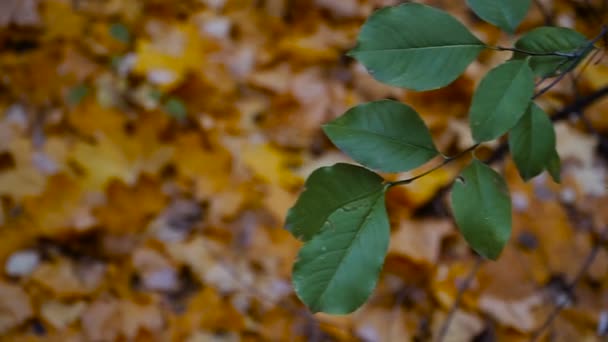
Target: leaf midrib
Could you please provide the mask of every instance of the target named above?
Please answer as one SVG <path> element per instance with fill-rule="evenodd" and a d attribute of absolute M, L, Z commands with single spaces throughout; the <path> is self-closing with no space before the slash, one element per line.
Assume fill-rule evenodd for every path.
<path fill-rule="evenodd" d="M 384 52 L 398 51 L 421 50 L 431 50 L 435 49 L 456 48 L 473 48 L 471 47 L 479 48 L 483 48 L 486 46 L 483 44 L 456 44 L 452 45 L 442 45 L 438 46 L 418 47 L 393 48 L 384 48 L 364 50 L 358 50 L 354 51 L 355 53 Z"/>
<path fill-rule="evenodd" d="M 368 211 L 363 216 L 360 222 L 357 226 L 358 227 L 357 231 L 354 235 L 338 262 L 335 269 L 338 270 L 341 266 L 343 262 L 347 255 L 349 255 L 353 247 L 353 243 L 359 236 L 363 230 L 361 227 L 370 215 L 375 207 L 379 198 L 382 197 L 383 191 L 378 191 L 378 195 L 369 207 Z M 337 272 L 333 272 L 330 278 L 320 295 L 316 299 L 314 303 L 313 307 L 317 307 L 318 301 L 325 296 L 326 293 L 335 279 Z"/>
<path fill-rule="evenodd" d="M 322 223 L 319 228 L 317 232 L 313 234 L 311 234 L 310 238 L 305 241 L 311 240 L 314 235 L 319 234 L 322 230 L 323 232 L 323 227 L 327 221 L 328 217 L 332 214 L 337 210 L 351 203 L 355 202 L 371 195 L 381 190 L 382 189 L 381 185 L 379 188 L 349 200 L 338 205 L 330 208 L 327 215 L 324 215 L 323 218 Z"/>
<path fill-rule="evenodd" d="M 370 130 L 360 129 L 356 129 L 344 126 L 338 125 L 329 125 L 327 126 L 345 130 L 346 131 L 350 131 L 362 134 L 367 134 L 383 138 L 391 141 L 401 146 L 418 148 L 436 153 L 437 151 L 435 147 L 431 148 L 424 146 L 418 145 L 410 142 L 404 141 L 392 136 L 386 135 L 376 131 Z"/>
<path fill-rule="evenodd" d="M 488 121 L 492 120 L 492 122 L 497 115 L 496 107 L 497 108 L 501 108 L 505 100 L 508 96 L 504 94 L 510 93 L 511 89 L 512 89 L 516 79 L 521 76 L 520 75 L 524 64 L 518 70 L 516 75 L 512 78 L 508 85 L 506 90 L 501 93 L 502 95 L 492 111 L 492 115 L 486 115 L 483 119 L 477 126 L 480 127 L 485 127 L 485 125 Z M 491 135 L 494 135 L 494 131 L 493 134 Z M 499 128 L 502 129 L 502 127 Z"/>

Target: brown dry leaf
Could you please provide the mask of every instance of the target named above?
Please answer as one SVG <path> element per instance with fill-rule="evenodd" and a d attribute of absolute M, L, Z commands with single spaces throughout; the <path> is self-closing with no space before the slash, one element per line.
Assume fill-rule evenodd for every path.
<path fill-rule="evenodd" d="M 159 334 L 165 323 L 157 303 L 152 302 L 143 304 L 128 300 L 121 300 L 110 298 L 108 299 L 98 299 L 86 309 L 82 317 L 82 324 L 84 332 L 89 339 L 95 341 L 111 341 L 115 340 L 121 336 L 131 341 L 136 339 L 142 333 L 146 332 L 153 336 L 158 336 L 152 340 L 161 340 Z"/>
<path fill-rule="evenodd" d="M 283 224 L 285 214 L 290 207 L 295 203 L 296 197 L 293 193 L 287 191 L 283 188 L 279 186 L 274 185 L 266 186 L 266 193 L 264 197 L 264 205 L 274 217 L 278 224 Z"/>
<path fill-rule="evenodd" d="M 288 63 L 282 63 L 272 69 L 264 70 L 257 70 L 250 75 L 248 79 L 251 84 L 257 87 L 275 92 L 279 94 L 287 92 L 290 89 L 288 88 L 290 76 L 292 72 Z"/>
<path fill-rule="evenodd" d="M 528 333 L 534 331 L 537 327 L 537 315 L 535 315 L 535 309 L 544 303 L 540 295 L 535 295 L 519 300 L 507 301 L 493 297 L 490 295 L 481 295 L 479 299 L 479 309 L 491 316 L 503 325 L 514 328 L 521 332 Z"/>
<path fill-rule="evenodd" d="M 176 263 L 188 266 L 197 278 L 205 284 L 212 285 L 224 293 L 246 288 L 252 285 L 255 277 L 249 266 L 244 263 L 234 265 L 220 262 L 217 257 L 226 253 L 226 248 L 216 242 L 199 237 L 189 241 L 166 244 L 168 254 Z"/>
<path fill-rule="evenodd" d="M 43 191 L 46 185 L 48 174 L 39 169 L 32 157 L 35 153 L 35 149 L 32 145 L 31 141 L 21 138 L 17 138 L 9 142 L 4 152 L 10 153 L 11 157 L 14 161 L 14 167 L 7 170 L 0 171 L 0 194 L 19 200 L 26 196 L 33 196 L 40 195 Z"/>
<path fill-rule="evenodd" d="M 444 341 L 448 342 L 472 341 L 474 337 L 480 334 L 484 327 L 484 323 L 479 317 L 461 310 L 456 310 L 452 319 L 452 321 L 448 328 L 447 332 L 445 335 Z M 437 337 L 443 323 L 448 316 L 438 311 L 433 317 L 433 328 L 434 336 Z"/>
<path fill-rule="evenodd" d="M 442 220 L 431 219 L 424 221 L 402 221 L 396 231 L 392 235 L 390 240 L 389 253 L 391 253 L 405 256 L 415 262 L 433 265 L 437 263 L 440 253 L 442 240 L 453 232 L 454 228 L 451 222 L 447 220 Z"/>
<path fill-rule="evenodd" d="M 134 340 L 143 329 L 152 335 L 160 337 L 158 334 L 163 328 L 165 323 L 160 309 L 157 303 L 153 302 L 144 304 L 137 303 L 132 301 L 127 301 L 123 300 L 120 304 L 120 315 L 122 322 L 121 330 L 124 337 L 129 340 Z"/>
<path fill-rule="evenodd" d="M 177 291 L 179 285 L 177 272 L 171 263 L 167 259 L 165 256 L 151 248 L 137 248 L 132 254 L 132 262 L 133 266 L 140 276 L 144 288 L 151 290 L 166 291 Z"/>
<path fill-rule="evenodd" d="M 40 235 L 47 236 L 57 236 L 73 230 L 86 230 L 95 224 L 95 220 L 90 211 L 91 204 L 88 199 L 84 197 L 79 186 L 73 178 L 68 177 L 64 174 L 59 174 L 50 177 L 44 193 L 37 197 L 29 197 L 24 200 L 23 207 L 27 213 L 32 213 L 33 218 L 30 223 Z"/>
<path fill-rule="evenodd" d="M 84 311 L 87 305 L 84 301 L 79 301 L 72 303 L 66 303 L 54 300 L 51 300 L 43 302 L 40 308 L 40 313 L 43 319 L 50 324 L 57 330 L 63 330 L 71 324 L 79 319 Z"/>
<path fill-rule="evenodd" d="M 322 313 L 317 313 L 313 316 L 318 322 L 319 327 L 325 332 L 339 341 L 350 341 L 354 339 L 354 332 L 351 331 L 354 329 L 354 315 L 343 315 L 339 316 Z"/>
<path fill-rule="evenodd" d="M 21 287 L 3 282 L 0 282 L 0 334 L 3 334 L 23 323 L 24 321 L 33 316 L 33 309 L 28 295 Z"/>
<path fill-rule="evenodd" d="M 70 261 L 65 259 L 61 259 L 55 262 L 42 263 L 32 274 L 31 280 L 50 292 L 54 296 L 60 299 L 65 298 L 67 299 L 76 298 L 92 294 L 99 288 L 104 280 L 106 270 L 104 265 L 100 263 L 96 263 L 87 265 L 76 265 Z"/>
<path fill-rule="evenodd" d="M 211 331 L 218 330 L 222 330 L 238 332 L 245 328 L 245 321 L 242 315 L 227 301 L 218 294 L 216 290 L 208 286 L 196 294 L 189 302 L 186 312 L 175 318 L 176 320 L 172 325 L 176 327 L 174 338 L 181 339 L 187 334 L 193 331 L 200 329 Z"/>
<path fill-rule="evenodd" d="M 436 270 L 431 284 L 430 284 L 433 294 L 442 307 L 449 308 L 454 302 L 459 288 L 466 278 L 473 266 L 472 262 L 457 262 L 449 266 L 445 265 L 440 265 Z M 473 302 L 473 298 L 479 287 L 479 283 L 474 279 L 468 289 L 469 290 L 464 292 L 462 299 L 462 307 L 466 307 Z"/>
<path fill-rule="evenodd" d="M 14 24 L 18 26 L 36 26 L 40 24 L 40 20 L 38 12 L 38 0 L 8 0 L 0 2 L 0 27 L 8 26 L 10 24 Z"/>
<path fill-rule="evenodd" d="M 214 334 L 210 332 L 196 331 L 189 336 L 184 340 L 187 342 L 235 342 L 242 341 L 238 333 L 233 332 L 217 334 Z"/>
<path fill-rule="evenodd" d="M 553 202 L 534 202 L 529 218 L 526 224 L 530 231 L 534 233 L 539 241 L 543 241 L 539 248 L 547 268 L 554 273 L 558 272 L 565 275 L 568 279 L 572 279 L 578 271 L 582 262 L 591 248 L 591 243 L 589 235 L 577 233 L 570 222 L 566 212 L 561 204 Z M 544 218 L 543 220 L 537 220 L 538 216 Z"/>
<path fill-rule="evenodd" d="M 341 55 L 354 45 L 362 23 L 376 8 L 403 2 L 396 0 L 287 1 L 199 0 L 179 1 L 5 0 L 0 6 L 0 71 L 0 110 L 5 114 L 0 123 L 0 261 L 15 284 L 0 285 L 0 341 L 208 341 L 407 340 L 435 335 L 471 266 L 470 250 L 446 219 L 413 218 L 413 212 L 453 180 L 462 165 L 455 163 L 405 187 L 391 190 L 387 200 L 394 231 L 384 272 L 371 303 L 351 316 L 310 315 L 295 297 L 289 278 L 300 243 L 281 226 L 305 177 L 318 167 L 351 160 L 332 146 L 319 127 L 358 103 L 389 97 L 410 104 L 422 115 L 442 152 L 467 148 L 472 144 L 465 116 L 474 89 L 485 72 L 508 57 L 507 53 L 484 52 L 460 78 L 442 90 L 418 93 L 387 86 L 373 79 L 361 64 Z M 534 323 L 538 325 L 549 305 L 537 302 L 543 287 L 558 273 L 570 281 L 593 243 L 587 231 L 604 227 L 606 169 L 594 151 L 599 139 L 590 137 L 581 121 L 558 127 L 558 149 L 564 158 L 562 186 L 547 183 L 546 175 L 524 185 L 511 161 L 503 164 L 515 208 L 512 240 L 497 262 L 485 263 L 465 295 L 448 334 L 448 340 L 469 341 L 484 329 L 481 312 L 491 320 L 497 340 L 523 341 Z M 561 313 L 553 329 L 555 340 L 591 340 L 607 301 L 605 288 L 608 257 L 603 251 L 576 290 L 576 302 Z M 442 6 L 489 45 L 511 45 L 511 37 L 472 17 L 463 3 L 431 0 L 422 3 Z M 542 2 L 555 11 L 556 24 L 578 27 L 589 38 L 598 30 L 577 1 Z M 578 78 L 581 96 L 605 86 L 608 75 L 606 65 L 589 65 Z M 564 82 L 541 101 L 551 113 L 571 101 L 569 82 Z M 587 120 L 602 134 L 607 126 L 605 99 L 584 110 Z M 535 5 L 517 33 L 545 24 Z M 186 107 L 187 117 L 177 118 L 166 106 L 175 99 Z M 400 175 L 385 175 L 387 179 L 412 177 L 423 169 Z M 76 100 L 78 91 L 86 88 L 89 93 Z"/>
<path fill-rule="evenodd" d="M 269 228 L 258 226 L 251 235 L 251 240 L 249 243 L 247 253 L 249 259 L 259 264 L 270 274 L 279 276 L 284 279 L 290 276 L 292 267 L 292 263 L 296 256 L 301 243 L 293 238 L 287 230 L 279 228 Z"/>
<path fill-rule="evenodd" d="M 411 341 L 416 331 L 416 322 L 412 313 L 408 313 L 403 309 L 398 307 L 395 309 L 373 308 L 367 309 L 357 315 L 356 326 L 356 335 L 366 341 Z"/>
<path fill-rule="evenodd" d="M 361 16 L 365 13 L 362 13 L 362 7 L 358 0 L 345 0 L 338 2 L 330 0 L 315 0 L 315 2 L 319 7 L 328 9 L 335 15 L 339 17 L 352 17 Z"/>
<path fill-rule="evenodd" d="M 135 186 L 130 187 L 119 181 L 115 180 L 111 180 L 107 187 L 107 204 L 94 210 L 95 216 L 109 233 L 118 234 L 125 234 L 134 232 L 143 231 L 146 227 L 147 222 L 153 214 L 158 212 L 165 207 L 166 199 L 161 190 L 158 182 L 150 177 L 141 177 Z"/>
<path fill-rule="evenodd" d="M 119 314 L 119 302 L 114 299 L 97 299 L 88 307 L 82 315 L 81 322 L 83 331 L 89 340 L 94 341 L 113 341 L 119 336 L 120 332 L 121 318 Z"/>

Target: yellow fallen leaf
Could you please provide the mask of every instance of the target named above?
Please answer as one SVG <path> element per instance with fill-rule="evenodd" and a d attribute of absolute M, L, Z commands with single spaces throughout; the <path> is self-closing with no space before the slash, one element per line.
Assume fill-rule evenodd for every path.
<path fill-rule="evenodd" d="M 148 81 L 166 91 L 172 89 L 184 79 L 187 72 L 193 71 L 203 66 L 205 62 L 205 49 L 203 37 L 198 32 L 196 27 L 191 24 L 170 25 L 159 21 L 152 21 L 147 24 L 151 33 L 151 39 L 139 38 L 136 44 L 137 61 L 133 69 L 133 73 L 147 77 Z"/>
<path fill-rule="evenodd" d="M 193 133 L 180 135 L 175 143 L 175 149 L 174 161 L 178 171 L 185 182 L 194 181 L 196 196 L 200 198 L 206 198 L 230 186 L 232 162 L 232 157 L 224 147 L 216 145 L 209 146 L 202 136 Z"/>
<path fill-rule="evenodd" d="M 56 0 L 51 0 L 49 1 L 45 1 L 45 6 L 43 6 L 42 15 L 45 26 L 45 38 L 50 40 L 60 38 L 79 38 L 83 31 L 86 21 L 85 17 L 72 10 L 71 6 L 68 2 Z"/>
<path fill-rule="evenodd" d="M 452 170 L 445 168 L 441 168 L 432 173 L 417 180 L 403 187 L 403 190 L 407 196 L 409 202 L 411 202 L 413 207 L 417 207 L 429 201 L 436 193 L 439 189 L 453 181 L 455 175 Z"/>
<path fill-rule="evenodd" d="M 243 162 L 252 169 L 256 175 L 265 181 L 272 184 L 278 184 L 287 188 L 291 187 L 300 183 L 301 179 L 294 174 L 287 166 L 290 160 L 288 156 L 282 153 L 277 149 L 268 144 L 249 144 L 244 147 L 242 154 Z"/>

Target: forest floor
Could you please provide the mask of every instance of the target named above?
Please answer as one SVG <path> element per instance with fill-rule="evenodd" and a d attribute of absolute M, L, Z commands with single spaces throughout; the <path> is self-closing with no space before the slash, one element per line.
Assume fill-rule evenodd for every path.
<path fill-rule="evenodd" d="M 289 277 L 300 243 L 283 228 L 286 212 L 294 203 L 307 176 L 316 168 L 348 160 L 324 136 L 319 126 L 362 102 L 390 97 L 410 104 L 423 116 L 441 152 L 450 155 L 472 145 L 466 115 L 475 86 L 488 69 L 510 57 L 510 52 L 484 52 L 465 74 L 445 89 L 420 93 L 384 86 L 371 78 L 362 66 L 344 55 L 355 43 L 359 27 L 375 8 L 400 2 L 393 0 L 131 0 L 0 0 L 0 275 L 0 341 L 352 341 L 426 341 L 437 335 L 476 259 L 456 229 L 445 200 L 446 191 L 464 164 L 459 161 L 409 185 L 391 190 L 387 202 L 392 224 L 391 244 L 379 285 L 365 306 L 349 316 L 312 315 L 296 298 Z M 446 341 L 529 341 L 541 328 L 550 341 L 598 341 L 608 333 L 608 253 L 604 238 L 608 229 L 607 159 L 608 155 L 608 83 L 608 64 L 601 54 L 539 99 L 539 104 L 556 118 L 558 150 L 562 160 L 562 184 L 555 184 L 546 173 L 524 184 L 508 154 L 494 154 L 500 143 L 486 143 L 479 151 L 508 181 L 514 207 L 513 237 L 497 262 L 483 261 L 453 315 Z M 535 2 L 517 34 L 547 23 L 574 28 L 593 38 L 608 18 L 605 1 L 556 0 Z M 449 11 L 486 42 L 508 45 L 512 38 L 476 18 L 461 1 L 425 1 Z M 417 172 L 386 177 L 407 178 Z"/>

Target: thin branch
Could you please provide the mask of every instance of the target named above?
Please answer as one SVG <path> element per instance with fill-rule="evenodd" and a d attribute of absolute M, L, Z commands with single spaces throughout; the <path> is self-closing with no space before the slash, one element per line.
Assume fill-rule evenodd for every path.
<path fill-rule="evenodd" d="M 430 169 L 414 177 L 389 183 L 389 187 L 409 184 L 414 181 L 427 175 L 460 158 L 470 152 L 476 149 L 480 144 L 475 144 L 470 147 L 462 151 L 456 155 L 451 157 L 444 157 L 444 159 L 441 163 Z"/>
<path fill-rule="evenodd" d="M 453 319 L 458 308 L 460 307 L 464 294 L 469 288 L 472 282 L 476 276 L 484 260 L 484 259 L 478 256 L 477 255 L 475 263 L 471 269 L 469 273 L 462 284 L 458 287 L 458 291 L 455 299 L 448 313 L 447 317 L 443 323 L 438 334 L 436 341 L 441 342 L 443 341 L 448 331 L 450 324 Z"/>
<path fill-rule="evenodd" d="M 559 76 L 554 79 L 546 86 L 540 90 L 536 93 L 534 95 L 531 99 L 536 99 L 544 94 L 552 88 L 558 83 L 567 75 L 570 73 L 567 70 L 566 72 L 562 72 Z"/>
<path fill-rule="evenodd" d="M 568 62 L 572 62 L 570 66 L 565 70 L 561 71 L 558 77 L 554 79 L 551 83 L 537 92 L 531 99 L 534 99 L 539 97 L 548 91 L 558 83 L 577 66 L 582 59 L 584 59 L 588 52 L 595 48 L 594 45 L 608 33 L 608 28 L 606 25 L 602 25 L 600 33 L 586 44 L 574 52 L 570 54 L 565 54 L 558 52 L 552 53 L 555 55 L 560 55 L 563 57 L 567 57 L 569 58 L 558 65 L 555 70 L 558 71 L 562 65 Z"/>
<path fill-rule="evenodd" d="M 575 288 L 589 270 L 606 239 L 606 233 L 608 230 L 607 228 L 602 234 L 599 240 L 595 242 L 592 248 L 586 257 L 581 267 L 572 281 L 568 285 L 565 292 L 569 295 L 573 292 Z M 552 324 L 559 314 L 570 302 L 570 300 L 562 300 L 556 305 L 539 329 L 538 329 L 531 335 L 530 341 L 534 342 L 538 340 Z"/>
<path fill-rule="evenodd" d="M 584 109 L 594 103 L 598 100 L 608 95 L 608 85 L 607 85 L 586 96 L 581 97 L 572 103 L 566 106 L 554 114 L 551 118 L 553 122 L 555 122 L 567 119 L 572 113 L 580 113 Z"/>

